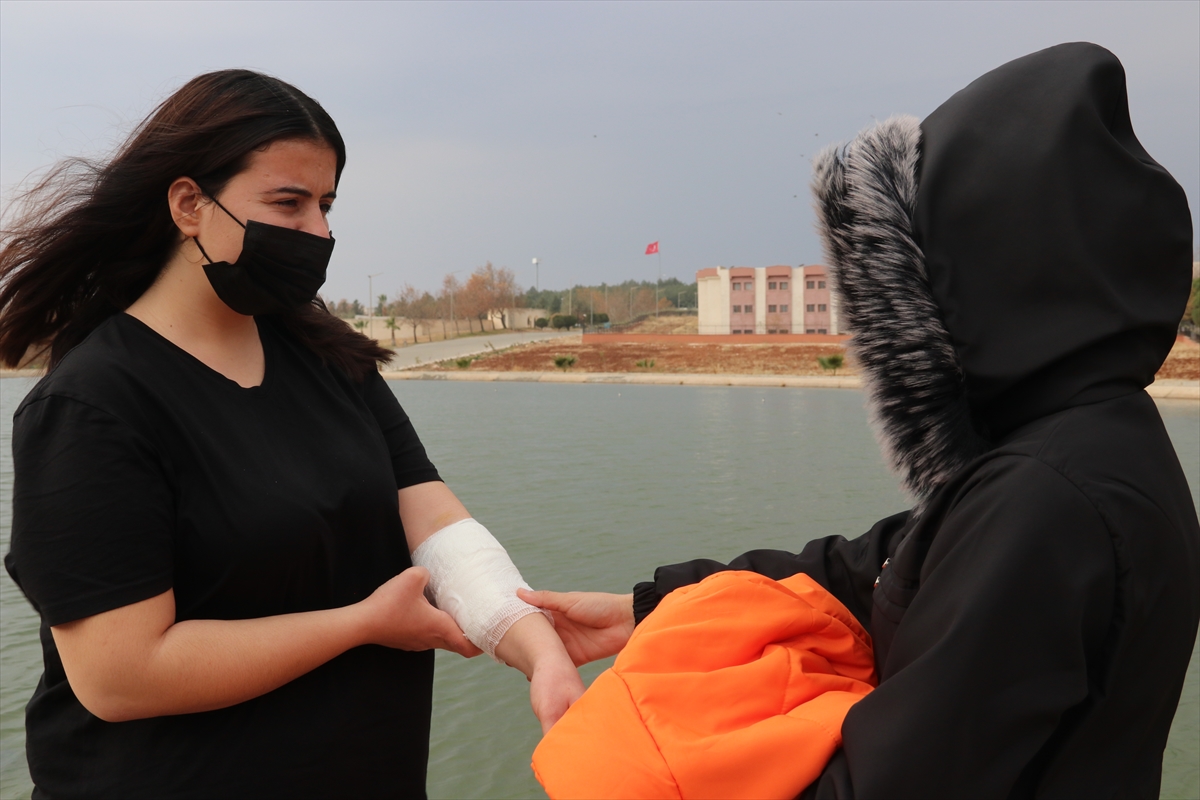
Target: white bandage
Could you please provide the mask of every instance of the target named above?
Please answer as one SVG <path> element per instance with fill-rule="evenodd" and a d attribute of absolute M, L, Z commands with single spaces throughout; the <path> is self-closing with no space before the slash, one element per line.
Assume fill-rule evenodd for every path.
<path fill-rule="evenodd" d="M 428 592 L 437 607 L 451 615 L 471 642 L 495 658 L 495 649 L 506 632 L 518 619 L 541 610 L 516 597 L 517 588 L 529 588 L 503 547 L 481 523 L 469 518 L 442 528 L 427 539 L 412 553 L 413 564 L 427 568 L 430 574 Z"/>

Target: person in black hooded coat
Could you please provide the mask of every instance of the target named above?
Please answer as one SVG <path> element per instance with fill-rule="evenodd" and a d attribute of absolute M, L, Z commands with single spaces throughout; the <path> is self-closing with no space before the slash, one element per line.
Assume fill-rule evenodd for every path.
<path fill-rule="evenodd" d="M 802 797 L 1158 797 L 1164 747 L 1200 622 L 1200 524 L 1183 473 L 1153 401 L 1144 391 L 1173 344 L 1190 282 L 1191 218 L 1184 191 L 1140 146 L 1130 124 L 1123 67 L 1113 54 L 1091 43 L 1063 44 L 1010 62 L 973 82 L 923 120 L 895 117 L 822 154 L 815 163 L 813 188 L 834 280 L 883 451 L 917 501 L 913 510 L 883 520 L 857 539 L 830 536 L 812 541 L 798 554 L 757 549 L 726 564 L 703 560 L 661 567 L 630 596 L 534 593 L 527 597 L 555 612 L 560 631 L 579 662 L 619 648 L 623 637 L 671 591 L 725 569 L 752 570 L 777 579 L 805 571 L 840 599 L 872 634 L 880 686 L 851 709 L 843 724 L 843 747 Z"/>

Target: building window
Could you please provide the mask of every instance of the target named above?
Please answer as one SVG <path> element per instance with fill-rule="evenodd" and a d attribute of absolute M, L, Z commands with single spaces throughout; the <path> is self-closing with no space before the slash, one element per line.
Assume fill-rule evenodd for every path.
<path fill-rule="evenodd" d="M 817 330 L 813 329 L 806 329 L 806 334 L 815 334 Z"/>
<path fill-rule="evenodd" d="M 768 305 L 768 313 L 776 313 L 777 311 L 777 306 L 775 305 Z"/>
<path fill-rule="evenodd" d="M 776 334 L 778 330 L 772 329 L 767 330 L 768 334 Z"/>
<path fill-rule="evenodd" d="M 768 285 L 768 289 L 773 290 L 777 289 L 777 282 L 769 282 Z"/>
<path fill-rule="evenodd" d="M 732 290 L 736 291 L 740 291 L 741 289 L 741 283 L 739 282 L 736 282 L 732 283 Z"/>
<path fill-rule="evenodd" d="M 789 333 L 788 329 L 780 329 L 779 332 L 781 334 L 787 334 Z"/>
<path fill-rule="evenodd" d="M 827 311 L 827 305 L 825 304 L 818 304 L 817 310 L 820 312 L 824 312 Z"/>
<path fill-rule="evenodd" d="M 815 304 L 807 304 L 806 307 L 806 311 L 809 312 L 815 312 L 816 309 Z"/>
<path fill-rule="evenodd" d="M 752 313 L 753 311 L 753 306 L 751 305 L 746 305 L 745 304 L 744 309 L 746 313 Z"/>
<path fill-rule="evenodd" d="M 788 312 L 789 308 L 790 307 L 786 304 L 782 304 L 779 306 L 780 312 L 784 313 Z"/>
<path fill-rule="evenodd" d="M 753 281 L 747 281 L 743 283 L 743 290 L 749 291 L 753 289 Z"/>
<path fill-rule="evenodd" d="M 782 281 L 778 283 L 781 290 L 785 290 L 788 289 L 788 282 L 786 281 Z"/>
<path fill-rule="evenodd" d="M 739 305 L 733 305 L 732 308 L 733 313 L 741 313 L 741 306 Z"/>
<path fill-rule="evenodd" d="M 822 289 L 826 288 L 826 282 L 824 281 L 818 281 L 818 285 L 817 287 L 818 289 Z"/>
<path fill-rule="evenodd" d="M 827 333 L 827 329 L 818 329 L 817 332 L 819 334 L 825 334 Z"/>
<path fill-rule="evenodd" d="M 806 281 L 806 288 L 809 289 L 814 289 L 815 287 L 815 281 Z"/>

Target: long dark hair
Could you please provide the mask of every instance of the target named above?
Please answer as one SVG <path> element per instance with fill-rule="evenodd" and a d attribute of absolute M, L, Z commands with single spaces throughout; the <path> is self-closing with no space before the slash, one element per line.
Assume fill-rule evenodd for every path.
<path fill-rule="evenodd" d="M 190 177 L 214 196 L 245 167 L 252 153 L 280 140 L 303 139 L 326 143 L 336 152 L 338 181 L 346 162 L 345 144 L 332 118 L 315 100 L 277 78 L 246 70 L 223 70 L 194 77 L 153 111 L 106 162 L 74 158 L 57 164 L 15 203 L 14 223 L 0 232 L 0 360 L 12 367 L 41 356 L 52 366 L 107 318 L 127 308 L 151 286 L 182 239 L 167 204 L 167 189 L 177 177 Z M 323 360 L 359 380 L 392 354 L 329 314 L 320 299 L 297 312 L 276 316 L 278 323 Z"/>

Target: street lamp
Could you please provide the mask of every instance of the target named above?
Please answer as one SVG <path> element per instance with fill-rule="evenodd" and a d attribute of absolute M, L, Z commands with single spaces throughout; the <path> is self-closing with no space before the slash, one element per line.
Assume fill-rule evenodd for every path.
<path fill-rule="evenodd" d="M 536 290 L 540 293 L 540 284 L 539 259 L 535 256 L 532 260 L 532 264 L 535 268 L 535 286 Z"/>
<path fill-rule="evenodd" d="M 374 340 L 373 331 L 373 322 L 375 299 L 373 293 L 373 278 L 382 275 L 383 273 L 368 274 L 369 289 L 368 296 L 369 305 L 368 312 L 368 337 Z"/>

